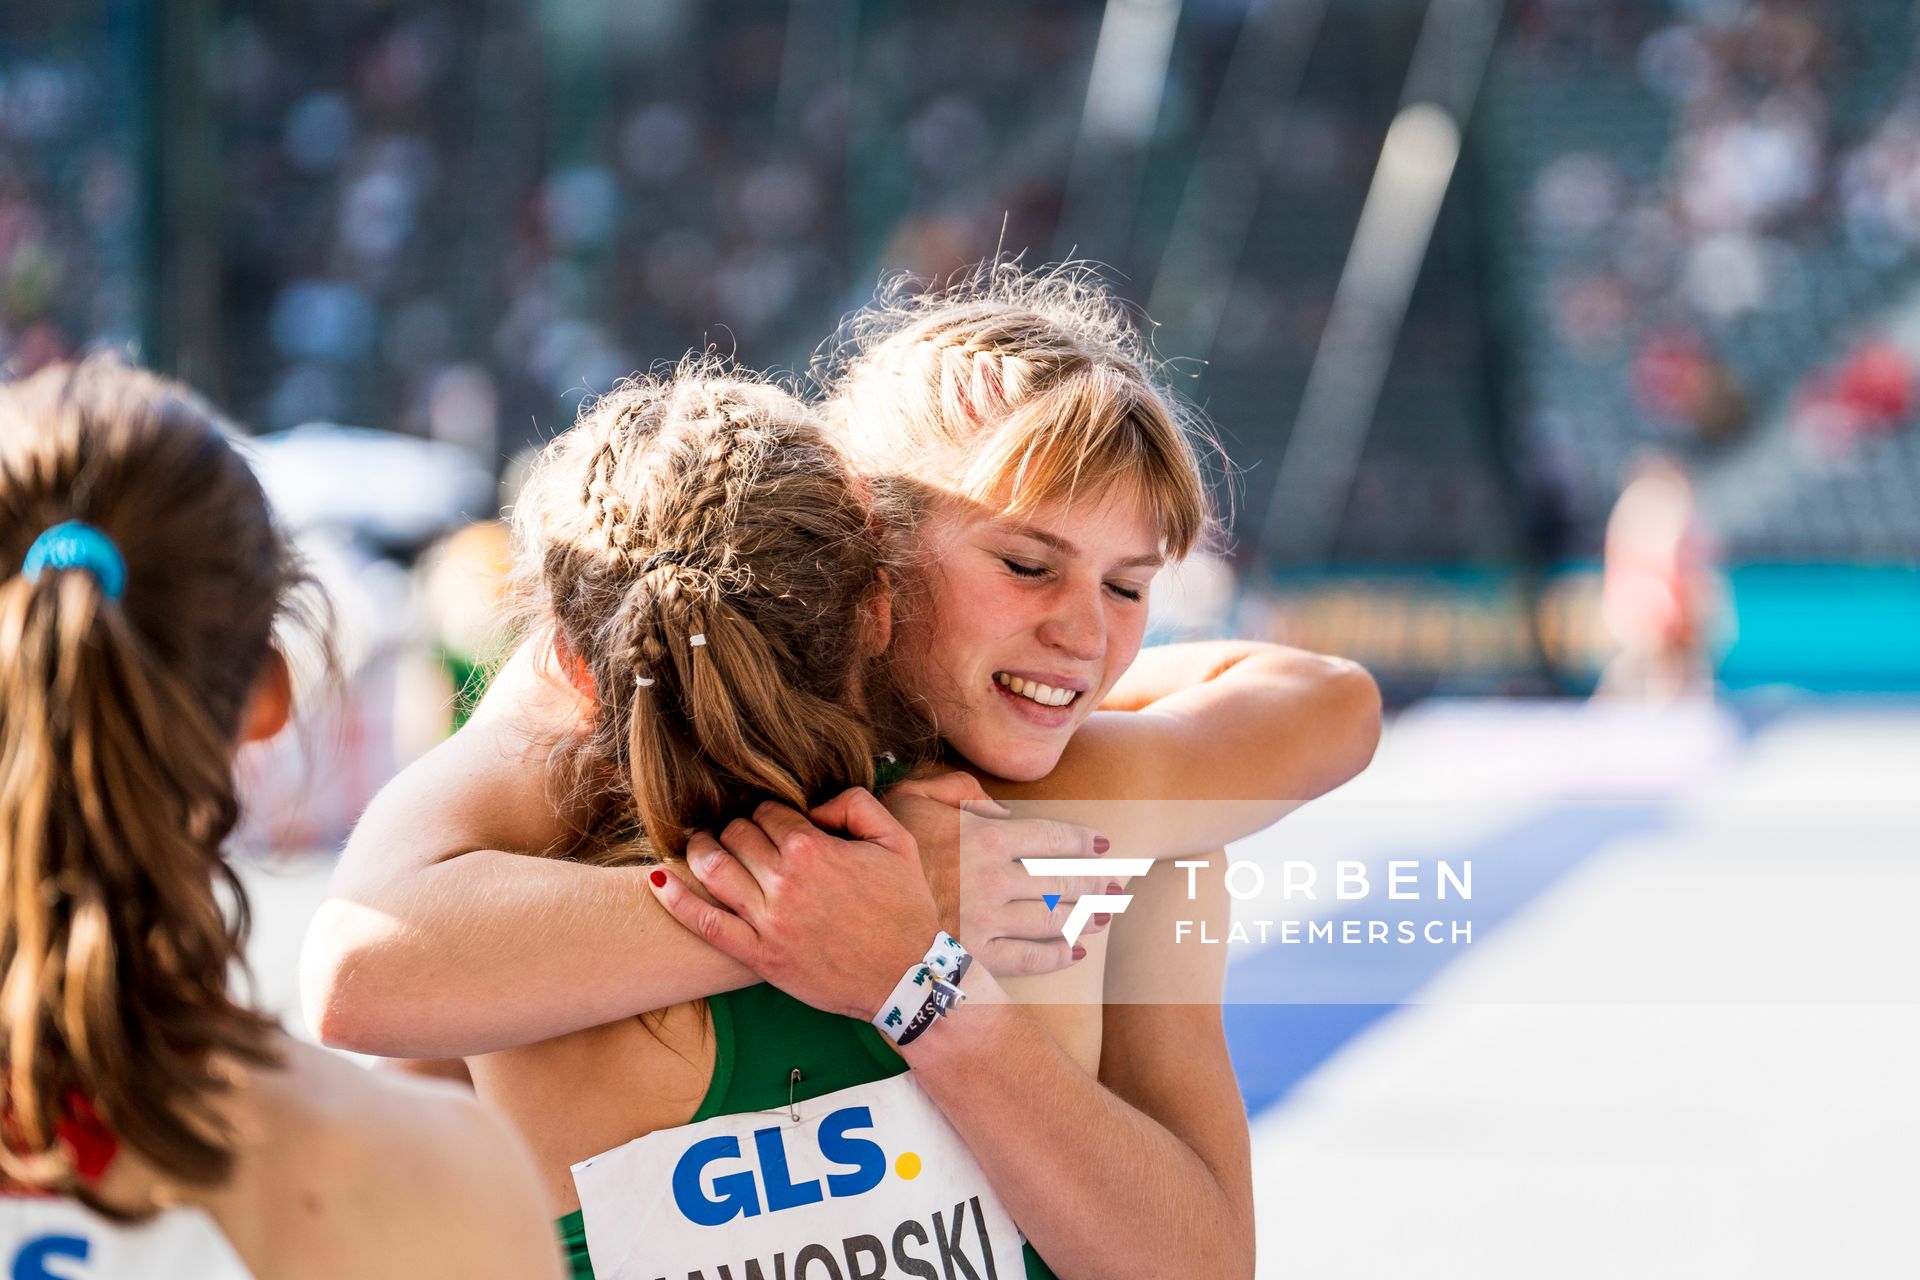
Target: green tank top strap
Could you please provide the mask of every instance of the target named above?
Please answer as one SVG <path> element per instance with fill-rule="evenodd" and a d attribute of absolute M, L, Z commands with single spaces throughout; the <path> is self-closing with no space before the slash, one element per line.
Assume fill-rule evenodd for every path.
<path fill-rule="evenodd" d="M 872 1024 L 815 1009 L 765 983 L 714 996 L 710 1004 L 715 1034 L 715 1071 L 708 1091 L 693 1122 L 721 1115 L 781 1109 L 789 1104 L 897 1075 L 909 1067 Z"/>
<path fill-rule="evenodd" d="M 572 1280 L 595 1280 L 591 1258 L 588 1249 L 582 1211 L 577 1209 L 557 1220 L 555 1225 Z"/>

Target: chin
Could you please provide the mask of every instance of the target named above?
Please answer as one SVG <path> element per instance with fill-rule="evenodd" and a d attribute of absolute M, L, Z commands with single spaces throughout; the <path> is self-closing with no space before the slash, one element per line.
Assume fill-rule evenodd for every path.
<path fill-rule="evenodd" d="M 1064 744 L 1012 744 L 1000 743 L 980 744 L 978 751 L 959 743 L 951 744 L 972 764 L 990 774 L 1010 782 L 1033 782 L 1045 778 L 1057 766 L 1064 749 Z"/>

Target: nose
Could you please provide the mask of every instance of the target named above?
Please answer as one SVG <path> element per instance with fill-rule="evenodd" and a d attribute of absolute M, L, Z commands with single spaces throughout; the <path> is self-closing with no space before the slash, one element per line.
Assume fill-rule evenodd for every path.
<path fill-rule="evenodd" d="M 1038 637 L 1042 643 L 1061 652 L 1063 656 L 1082 662 L 1096 661 L 1104 655 L 1106 645 L 1105 616 L 1096 586 L 1095 591 L 1063 590 L 1056 596 L 1051 609 L 1038 630 Z"/>

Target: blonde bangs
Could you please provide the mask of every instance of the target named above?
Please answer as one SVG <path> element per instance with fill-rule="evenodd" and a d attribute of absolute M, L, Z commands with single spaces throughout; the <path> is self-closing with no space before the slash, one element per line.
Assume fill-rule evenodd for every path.
<path fill-rule="evenodd" d="M 995 259 L 945 286 L 923 287 L 903 276 L 885 285 L 873 303 L 848 319 L 814 364 L 815 380 L 830 396 L 828 412 L 864 474 L 896 494 L 909 523 L 941 494 L 1017 512 L 1048 502 L 1122 492 L 1135 501 L 1160 533 L 1163 553 L 1171 560 L 1220 542 L 1209 476 L 1200 456 L 1226 461 L 1202 414 L 1161 383 L 1158 364 L 1131 315 L 1089 264 L 1070 263 L 1028 271 L 1012 260 Z"/>
<path fill-rule="evenodd" d="M 1139 505 L 1158 534 L 1168 560 L 1180 560 L 1209 537 L 1210 507 L 1197 458 L 1184 430 L 1157 399 L 1140 396 L 1135 382 L 1096 365 L 1022 401 L 985 434 L 962 475 L 955 492 L 964 499 L 1020 515 L 1046 504 L 1119 493 Z"/>

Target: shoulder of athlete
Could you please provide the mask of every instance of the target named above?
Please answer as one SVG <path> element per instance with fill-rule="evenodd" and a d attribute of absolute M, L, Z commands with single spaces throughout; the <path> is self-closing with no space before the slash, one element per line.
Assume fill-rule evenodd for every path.
<path fill-rule="evenodd" d="M 508 1126 L 465 1089 L 441 1081 L 371 1071 L 328 1051 L 289 1041 L 285 1070 L 256 1074 L 250 1109 L 261 1131 L 273 1134 L 269 1167 L 259 1170 L 265 1183 L 278 1187 L 277 1201 L 292 1213 L 281 1224 L 287 1235 L 308 1234 L 317 1250 L 355 1249 L 383 1262 L 358 1274 L 385 1274 L 388 1261 L 395 1276 L 433 1272 L 477 1277 L 558 1275 L 558 1254 L 529 1156 Z"/>

